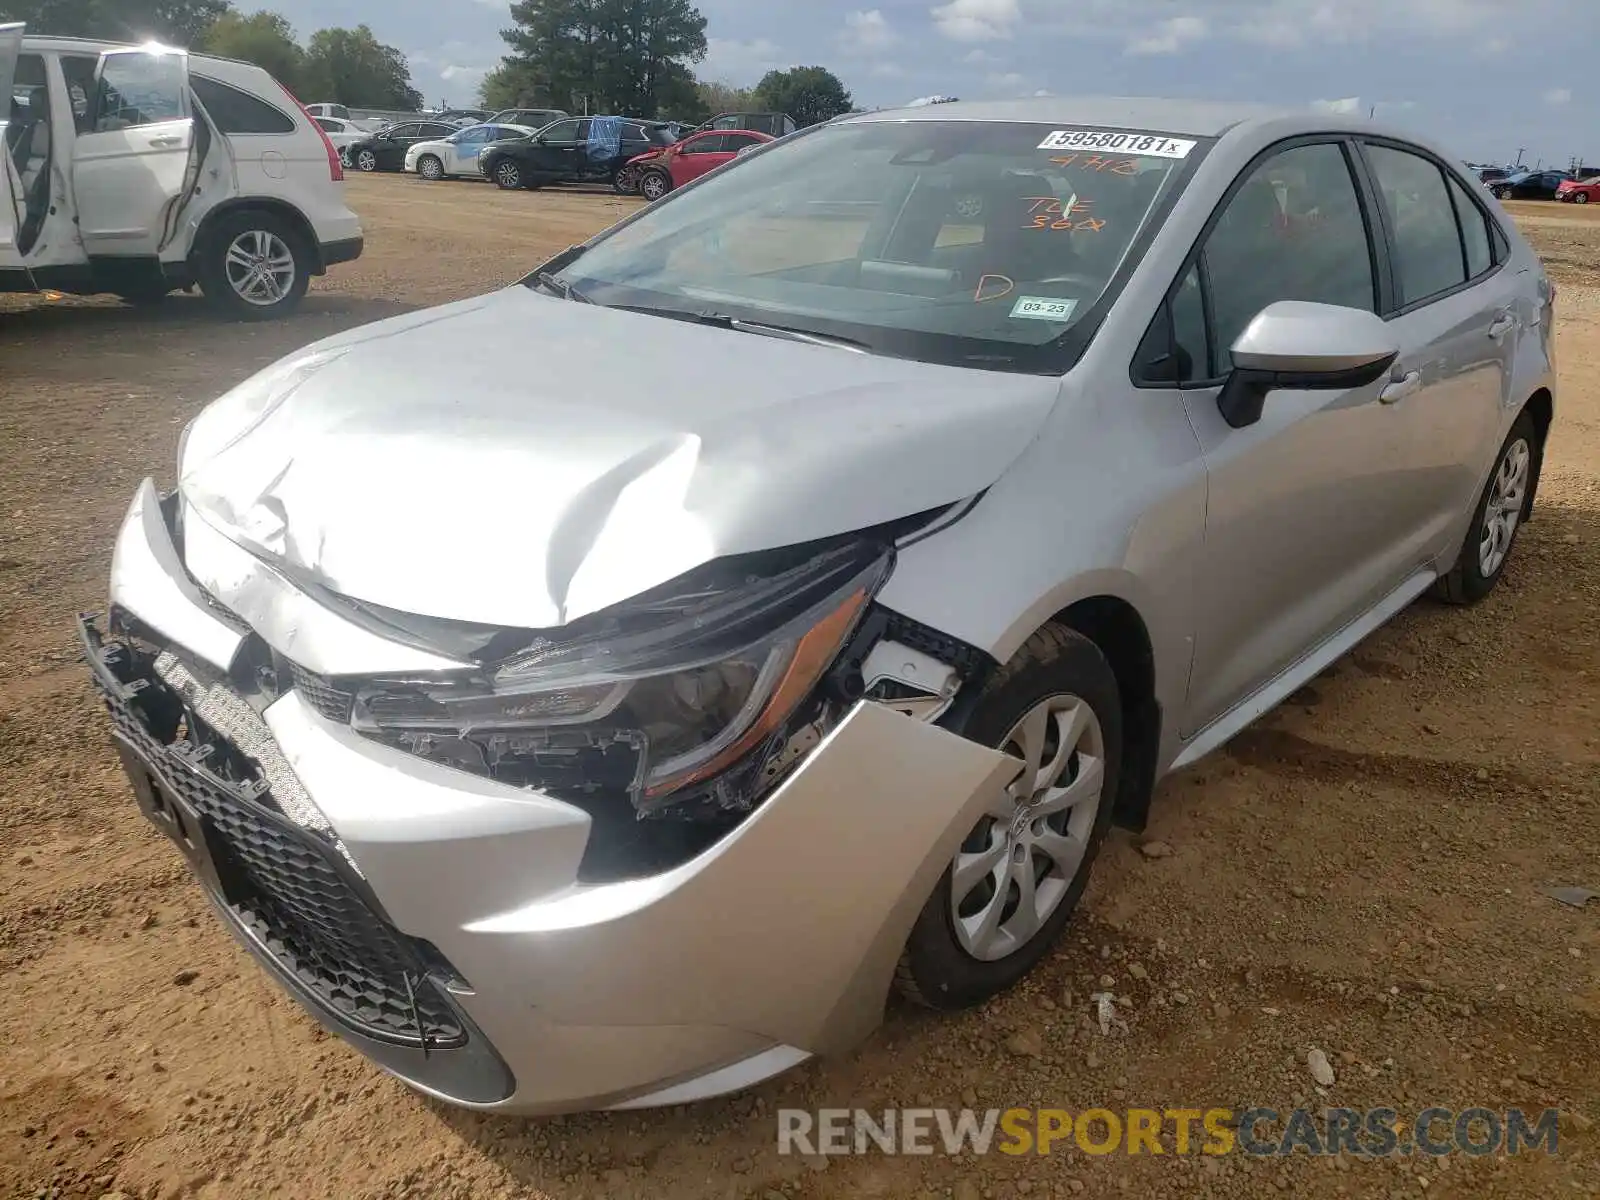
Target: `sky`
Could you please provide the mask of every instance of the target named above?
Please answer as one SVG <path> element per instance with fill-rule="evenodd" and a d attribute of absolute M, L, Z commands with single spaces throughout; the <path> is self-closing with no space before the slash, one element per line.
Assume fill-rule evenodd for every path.
<path fill-rule="evenodd" d="M 703 78 L 749 86 L 769 69 L 818 63 L 838 73 L 860 107 L 891 107 L 933 94 L 975 99 L 1055 95 L 1141 95 L 1293 104 L 1320 103 L 1375 115 L 1434 137 L 1468 162 L 1509 163 L 1521 148 L 1525 162 L 1565 165 L 1572 156 L 1600 161 L 1600 90 L 1593 81 L 1600 36 L 1600 0 L 805 0 L 697 0 L 708 21 L 709 52 L 695 70 Z M 288 17 L 302 37 L 323 26 L 368 23 L 379 38 L 408 54 L 415 82 L 430 105 L 474 103 L 478 82 L 506 50 L 498 31 L 510 23 L 506 0 L 262 0 Z"/>

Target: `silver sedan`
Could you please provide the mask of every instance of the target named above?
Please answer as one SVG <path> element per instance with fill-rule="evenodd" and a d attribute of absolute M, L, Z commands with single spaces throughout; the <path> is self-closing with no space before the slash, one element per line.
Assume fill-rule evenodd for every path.
<path fill-rule="evenodd" d="M 1157 780 L 1213 751 L 1420 596 L 1471 605 L 1495 589 L 1533 506 L 1555 404 L 1553 289 L 1532 251 L 1462 165 L 1427 140 L 1335 113 L 1056 98 L 859 114 L 762 146 L 490 294 L 337 334 L 292 355 L 215 401 L 184 432 L 174 493 L 142 485 L 116 538 L 109 621 L 80 624 L 137 801 L 186 856 L 221 917 L 277 980 L 329 1027 L 421 1090 L 486 1111 L 549 1112 L 675 1104 L 738 1089 L 869 1036 L 893 987 L 937 1010 L 980 1004 L 1033 970 L 1068 926 L 1110 826 L 1142 828 Z"/>

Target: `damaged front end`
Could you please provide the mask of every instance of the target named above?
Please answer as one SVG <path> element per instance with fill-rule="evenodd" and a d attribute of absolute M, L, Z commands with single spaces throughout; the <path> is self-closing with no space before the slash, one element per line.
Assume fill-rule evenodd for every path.
<path fill-rule="evenodd" d="M 893 570 L 898 527 L 796 547 L 720 559 L 619 605 L 555 630 L 508 630 L 421 618 L 331 597 L 349 619 L 376 633 L 476 666 L 462 671 L 324 678 L 296 668 L 294 686 L 317 711 L 369 738 L 427 760 L 570 803 L 590 814 L 594 826 L 579 878 L 604 883 L 667 871 L 710 846 L 752 812 L 864 696 L 929 721 L 945 713 L 959 688 L 985 667 L 984 655 L 875 606 L 874 598 Z"/>

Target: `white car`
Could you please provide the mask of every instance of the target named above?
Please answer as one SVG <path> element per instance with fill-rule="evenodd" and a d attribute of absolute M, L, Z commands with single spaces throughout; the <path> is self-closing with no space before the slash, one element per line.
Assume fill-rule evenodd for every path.
<path fill-rule="evenodd" d="M 416 143 L 407 150 L 404 166 L 405 172 L 418 174 L 424 179 L 432 181 L 461 176 L 480 178 L 479 157 L 484 148 L 493 142 L 511 138 L 532 136 L 537 130 L 519 125 L 485 123 L 468 127 L 446 138 Z"/>
<path fill-rule="evenodd" d="M 0 291 L 111 293 L 138 304 L 157 301 L 171 291 L 198 284 L 208 299 L 241 317 L 256 319 L 281 316 L 299 304 L 311 277 L 360 256 L 364 246 L 360 219 L 344 203 L 342 165 L 330 138 L 281 84 L 259 66 L 152 45 L 135 46 L 68 38 L 25 37 L 23 24 L 0 24 L 0 96 L 12 99 L 0 159 Z"/>
<path fill-rule="evenodd" d="M 327 136 L 330 142 L 343 156 L 348 147 L 371 136 L 371 131 L 365 129 L 353 120 L 325 117 L 314 117 L 315 122 Z"/>

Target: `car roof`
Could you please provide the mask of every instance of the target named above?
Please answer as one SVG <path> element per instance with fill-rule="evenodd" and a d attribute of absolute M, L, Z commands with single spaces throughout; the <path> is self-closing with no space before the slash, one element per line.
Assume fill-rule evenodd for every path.
<path fill-rule="evenodd" d="M 949 121 L 1054 123 L 1069 127 L 1100 127 L 1153 130 L 1191 137 L 1214 137 L 1241 123 L 1317 113 L 1318 110 L 1227 102 L 1150 98 L 1089 96 L 1085 97 L 1042 97 L 1005 101 L 959 101 L 850 115 L 840 119 L 840 123 L 887 121 Z"/>

